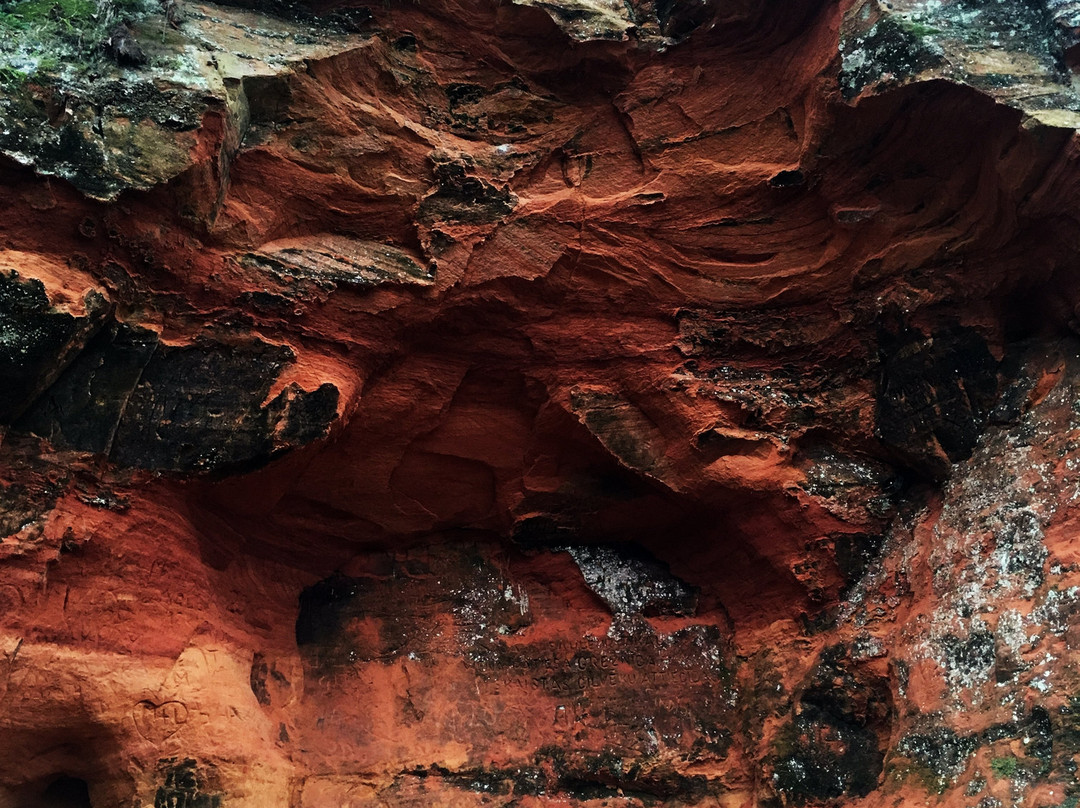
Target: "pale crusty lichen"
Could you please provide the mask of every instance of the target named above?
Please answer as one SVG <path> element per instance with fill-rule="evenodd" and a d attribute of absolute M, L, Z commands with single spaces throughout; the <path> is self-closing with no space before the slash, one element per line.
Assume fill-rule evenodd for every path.
<path fill-rule="evenodd" d="M 240 141 L 247 118 L 246 78 L 281 75 L 310 59 L 324 58 L 363 45 L 364 37 L 344 31 L 335 21 L 323 22 L 313 17 L 292 20 L 222 6 L 186 4 L 181 22 L 170 22 L 156 0 L 83 0 L 65 0 L 48 6 L 49 0 L 0 0 L 0 67 L 0 152 L 42 173 L 63 178 L 94 199 L 111 200 L 128 188 L 146 189 L 172 179 L 188 167 L 197 132 L 208 109 L 222 109 Z M 121 65 L 108 58 L 103 46 L 107 29 L 125 20 L 146 57 L 143 65 Z M 44 20 L 32 21 L 28 8 L 45 7 Z"/>
<path fill-rule="evenodd" d="M 1074 34 L 1046 3 L 1039 0 L 862 0 L 847 14 L 842 31 L 840 85 L 843 96 L 851 100 L 862 94 L 915 81 L 945 80 L 968 85 L 1024 112 L 1032 121 L 1049 126 L 1075 128 L 1080 124 L 1080 98 L 1064 59 L 1064 50 L 1073 42 Z"/>

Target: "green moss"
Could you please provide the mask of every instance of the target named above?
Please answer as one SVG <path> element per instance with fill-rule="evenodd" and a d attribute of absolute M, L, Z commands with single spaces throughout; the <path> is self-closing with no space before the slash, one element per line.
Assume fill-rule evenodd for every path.
<path fill-rule="evenodd" d="M 28 26 L 26 22 L 21 16 L 2 9 L 5 7 L 0 7 L 0 30 L 11 31 L 16 31 L 24 29 Z"/>
<path fill-rule="evenodd" d="M 150 11 L 149 0 L 0 0 L 0 89 L 11 91 L 19 86 L 29 77 L 44 84 L 62 70 L 67 77 L 93 71 L 106 57 L 102 45 L 119 20 L 137 20 Z"/>
<path fill-rule="evenodd" d="M 49 21 L 71 26 L 89 21 L 97 10 L 97 5 L 91 0 L 21 0 L 21 2 L 7 2 L 3 4 L 7 14 L 20 20 L 27 25 Z"/>
<path fill-rule="evenodd" d="M 936 28 L 917 21 L 909 20 L 902 20 L 899 26 L 912 35 L 920 38 L 934 35 L 942 33 L 941 29 Z"/>
<path fill-rule="evenodd" d="M 0 87 L 9 88 L 17 88 L 26 82 L 28 78 L 27 74 L 10 66 L 0 65 Z"/>
<path fill-rule="evenodd" d="M 1018 770 L 1018 761 L 1016 757 L 996 757 L 991 760 L 990 767 L 995 776 L 1004 779 L 1009 779 L 1015 776 Z"/>

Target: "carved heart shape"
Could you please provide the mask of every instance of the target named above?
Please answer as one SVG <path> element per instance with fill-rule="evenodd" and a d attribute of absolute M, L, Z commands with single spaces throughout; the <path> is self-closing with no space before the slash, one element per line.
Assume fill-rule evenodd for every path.
<path fill-rule="evenodd" d="M 175 734 L 188 720 L 188 709 L 182 702 L 174 701 L 169 701 L 158 704 L 148 700 L 144 700 L 136 704 L 133 709 L 132 716 L 137 729 L 144 738 L 155 743 L 160 743 Z"/>

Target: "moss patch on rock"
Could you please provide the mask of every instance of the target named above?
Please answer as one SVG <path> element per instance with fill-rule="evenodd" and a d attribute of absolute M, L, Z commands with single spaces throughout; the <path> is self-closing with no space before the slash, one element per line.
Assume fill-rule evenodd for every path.
<path fill-rule="evenodd" d="M 106 60 L 105 42 L 114 26 L 123 21 L 135 22 L 153 10 L 152 0 L 0 0 L 0 89 L 9 89 L 29 80 L 62 73 L 68 78 L 92 72 Z"/>

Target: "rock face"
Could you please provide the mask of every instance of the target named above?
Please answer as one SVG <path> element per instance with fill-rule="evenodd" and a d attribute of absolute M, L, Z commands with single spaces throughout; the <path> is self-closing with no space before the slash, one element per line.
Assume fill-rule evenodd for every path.
<path fill-rule="evenodd" d="M 923 804 L 1077 808 L 1080 790 L 1080 346 L 1080 160 L 1076 4 L 1032 0 L 845 2 L 739 0 L 390 0 L 364 8 L 322 3 L 161 4 L 116 20 L 57 3 L 48 30 L 94 52 L 85 65 L 49 65 L 34 52 L 29 0 L 0 6 L 0 124 L 0 370 L 0 806 L 248 808 L 407 805 L 633 808 Z M 65 16 L 123 30 L 144 59 L 117 59 L 103 41 L 78 42 Z"/>

